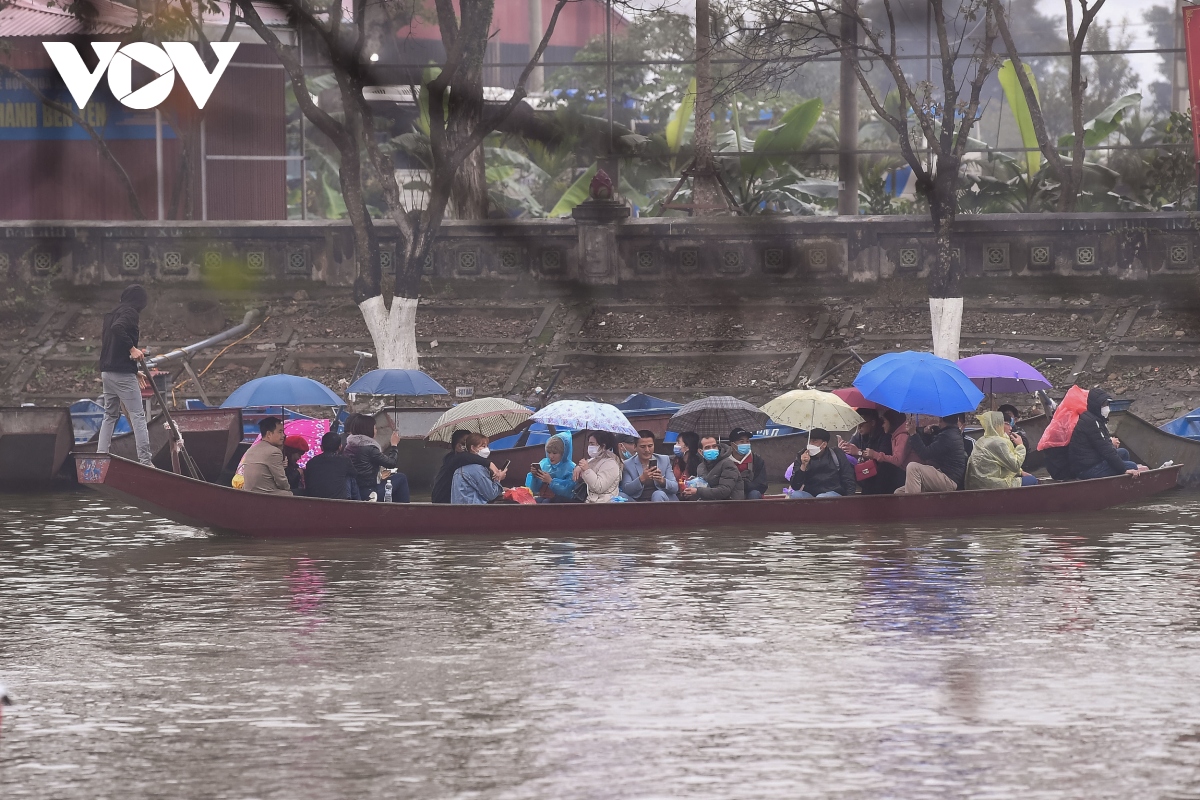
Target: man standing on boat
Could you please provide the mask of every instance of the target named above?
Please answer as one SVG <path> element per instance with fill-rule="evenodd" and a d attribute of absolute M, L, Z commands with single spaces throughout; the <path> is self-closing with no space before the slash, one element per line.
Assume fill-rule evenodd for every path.
<path fill-rule="evenodd" d="M 101 340 L 100 367 L 103 394 L 101 403 L 105 410 L 97 445 L 97 453 L 109 453 L 114 429 L 120 417 L 123 404 L 133 431 L 138 461 L 147 466 L 153 466 L 147 425 L 141 392 L 146 380 L 138 371 L 138 364 L 145 352 L 139 348 L 140 311 L 145 308 L 148 298 L 145 289 L 136 283 L 125 289 L 116 308 L 104 316 Z"/>

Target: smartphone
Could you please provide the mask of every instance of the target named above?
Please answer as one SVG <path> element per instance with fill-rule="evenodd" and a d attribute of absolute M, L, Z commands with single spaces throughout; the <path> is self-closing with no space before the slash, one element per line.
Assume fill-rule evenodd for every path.
<path fill-rule="evenodd" d="M 540 470 L 540 462 L 532 462 L 530 466 L 530 472 L 536 472 Z"/>
<path fill-rule="evenodd" d="M 505 463 L 503 467 L 501 467 L 501 471 L 506 471 L 511 464 L 511 460 L 510 460 Z"/>

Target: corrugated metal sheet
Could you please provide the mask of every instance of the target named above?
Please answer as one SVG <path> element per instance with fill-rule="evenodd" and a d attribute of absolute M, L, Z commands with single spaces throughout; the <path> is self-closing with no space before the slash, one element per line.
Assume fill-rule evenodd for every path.
<path fill-rule="evenodd" d="M 81 34 L 106 35 L 119 34 L 128 30 L 136 21 L 136 13 L 129 7 L 101 0 L 95 4 L 99 14 L 90 25 L 79 19 L 63 8 L 50 6 L 43 0 L 12 0 L 0 10 L 0 37 L 54 37 Z"/>

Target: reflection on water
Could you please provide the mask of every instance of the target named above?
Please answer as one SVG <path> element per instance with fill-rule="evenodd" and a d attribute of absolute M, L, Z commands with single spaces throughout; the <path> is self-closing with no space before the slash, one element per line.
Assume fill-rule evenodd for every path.
<path fill-rule="evenodd" d="M 1077 798 L 1200 797 L 1200 496 L 1180 493 L 1160 502 L 1079 519 L 1000 525 L 770 531 L 449 541 L 260 541 L 209 536 L 85 494 L 0 498 L 0 675 L 19 704 L 6 711 L 0 731 L 0 797 L 517 798 L 799 798 Z"/>

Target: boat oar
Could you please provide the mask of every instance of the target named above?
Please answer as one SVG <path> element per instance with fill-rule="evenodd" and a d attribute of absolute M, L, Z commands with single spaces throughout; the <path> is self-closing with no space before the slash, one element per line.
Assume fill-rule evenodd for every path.
<path fill-rule="evenodd" d="M 138 362 L 143 370 L 155 397 L 163 411 L 172 439 L 173 462 L 176 461 L 176 452 L 193 479 L 205 481 L 203 474 L 194 460 L 187 451 L 182 434 L 170 413 L 165 399 L 154 380 L 143 356 Z M 178 465 L 176 465 L 176 472 L 178 472 Z"/>

